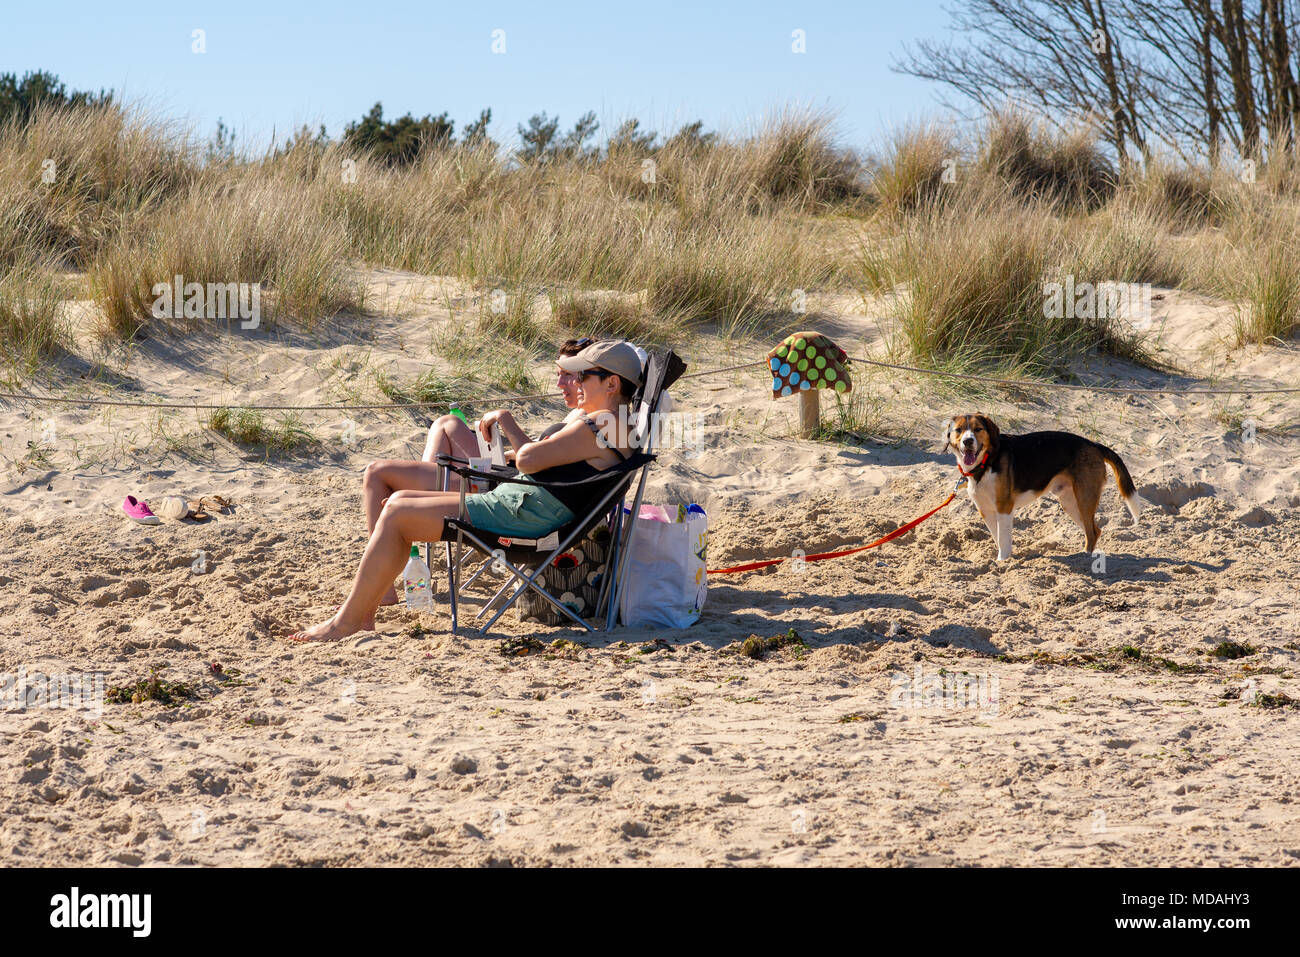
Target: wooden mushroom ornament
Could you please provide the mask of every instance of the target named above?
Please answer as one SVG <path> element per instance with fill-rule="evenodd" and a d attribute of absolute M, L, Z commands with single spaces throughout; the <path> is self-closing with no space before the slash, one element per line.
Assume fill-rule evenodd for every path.
<path fill-rule="evenodd" d="M 800 397 L 800 436 L 809 437 L 817 430 L 819 423 L 819 390 L 832 389 L 839 394 L 852 391 L 852 381 L 848 367 L 850 360 L 846 353 L 824 335 L 814 331 L 802 331 L 791 334 L 767 355 L 772 376 L 773 399 L 798 393 Z"/>

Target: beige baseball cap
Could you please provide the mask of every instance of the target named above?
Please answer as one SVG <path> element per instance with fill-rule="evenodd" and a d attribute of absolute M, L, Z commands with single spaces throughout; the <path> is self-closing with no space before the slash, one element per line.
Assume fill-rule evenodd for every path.
<path fill-rule="evenodd" d="M 573 373 L 582 373 L 595 367 L 613 373 L 638 386 L 642 385 L 642 367 L 640 359 L 633 345 L 625 340 L 601 340 L 588 346 L 575 355 L 558 359 L 557 364 L 560 368 Z"/>

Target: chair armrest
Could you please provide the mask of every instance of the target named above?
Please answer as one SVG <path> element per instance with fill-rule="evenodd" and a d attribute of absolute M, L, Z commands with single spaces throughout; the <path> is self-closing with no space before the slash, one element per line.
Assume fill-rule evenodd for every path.
<path fill-rule="evenodd" d="M 479 470 L 470 468 L 466 465 L 450 464 L 461 460 L 448 457 L 448 463 L 441 462 L 442 456 L 439 456 L 438 464 L 443 466 L 453 473 L 463 477 L 485 479 L 497 482 L 516 482 L 521 481 L 515 477 L 519 474 L 517 470 L 510 466 L 491 466 L 489 470 Z"/>
<path fill-rule="evenodd" d="M 499 483 L 524 484 L 535 485 L 544 489 L 569 487 L 587 485 L 608 481 L 619 476 L 634 472 L 656 460 L 657 456 L 653 454 L 637 453 L 625 461 L 588 478 L 559 482 L 541 482 L 528 478 L 518 478 L 519 473 L 512 469 L 508 471 L 495 471 L 498 467 L 493 467 L 494 471 L 482 471 L 450 464 L 446 467 L 451 471 L 463 477 L 484 479 Z"/>

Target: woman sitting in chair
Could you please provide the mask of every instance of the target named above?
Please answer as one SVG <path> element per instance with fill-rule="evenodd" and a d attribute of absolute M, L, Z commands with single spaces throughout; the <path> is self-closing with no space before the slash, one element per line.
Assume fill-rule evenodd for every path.
<path fill-rule="evenodd" d="M 465 460 L 480 453 L 475 431 L 457 416 L 448 414 L 437 419 L 430 426 L 422 461 L 382 459 L 371 462 L 365 469 L 363 480 L 363 505 L 368 531 L 373 532 L 384 501 L 398 490 L 434 491 L 443 489 L 442 468 L 434 463 L 438 454 L 447 454 Z M 557 366 L 557 385 L 570 412 L 564 420 L 547 428 L 540 436 L 545 439 L 580 417 L 578 382 L 574 374 Z M 557 360 L 575 356 L 596 340 L 589 337 L 568 340 L 559 347 Z M 508 411 L 488 412 L 480 422 L 480 428 L 504 418 L 514 422 Z M 398 600 L 395 590 L 388 589 L 380 605 L 395 605 Z M 447 476 L 449 490 L 459 490 L 459 479 L 454 473 Z M 517 427 L 514 431 L 526 441 L 532 441 Z M 512 436 L 512 448 L 519 448 Z"/>
<path fill-rule="evenodd" d="M 540 483 L 573 481 L 592 477 L 626 459 L 628 437 L 619 433 L 620 409 L 628 403 L 641 383 L 642 367 L 636 352 L 626 341 L 600 341 L 573 356 L 559 359 L 560 368 L 574 372 L 578 379 L 578 397 L 583 416 L 568 423 L 547 438 L 532 442 L 506 414 L 490 420 L 517 449 L 515 464 L 522 476 Z M 335 640 L 374 627 L 374 614 L 407 559 L 412 542 L 440 541 L 446 519 L 459 516 L 460 492 L 397 490 L 387 499 L 376 521 L 349 595 L 331 619 L 290 636 L 294 640 Z M 583 515 L 596 503 L 601 483 L 548 490 L 534 484 L 502 483 L 489 492 L 465 496 L 466 518 L 476 529 L 499 535 L 539 539 Z"/>

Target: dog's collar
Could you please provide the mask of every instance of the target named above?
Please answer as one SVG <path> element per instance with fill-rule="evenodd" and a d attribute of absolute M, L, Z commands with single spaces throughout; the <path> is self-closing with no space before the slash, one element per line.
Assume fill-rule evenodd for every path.
<path fill-rule="evenodd" d="M 981 459 L 971 471 L 967 472 L 961 468 L 960 464 L 957 466 L 962 476 L 968 479 L 973 479 L 978 482 L 986 470 L 989 453 L 986 449 Z"/>

